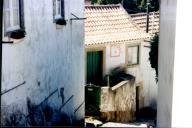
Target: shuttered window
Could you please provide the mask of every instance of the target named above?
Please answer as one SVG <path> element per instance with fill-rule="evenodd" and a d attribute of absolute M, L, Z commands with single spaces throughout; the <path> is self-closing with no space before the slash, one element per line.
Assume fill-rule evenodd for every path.
<path fill-rule="evenodd" d="M 5 32 L 8 32 L 16 30 L 23 28 L 24 28 L 24 13 L 23 0 L 4 0 L 4 24 Z"/>

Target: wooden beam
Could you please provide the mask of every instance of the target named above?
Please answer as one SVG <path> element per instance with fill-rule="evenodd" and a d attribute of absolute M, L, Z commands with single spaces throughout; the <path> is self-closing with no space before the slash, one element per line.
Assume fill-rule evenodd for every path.
<path fill-rule="evenodd" d="M 128 81 L 123 81 L 119 83 L 111 88 L 112 90 L 113 91 L 114 91 L 120 87 L 126 84 Z"/>

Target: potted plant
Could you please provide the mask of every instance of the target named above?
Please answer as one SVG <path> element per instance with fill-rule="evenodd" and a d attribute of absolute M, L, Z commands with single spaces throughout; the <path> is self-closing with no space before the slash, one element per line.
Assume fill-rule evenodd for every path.
<path fill-rule="evenodd" d="M 55 20 L 56 24 L 61 25 L 66 25 L 66 20 L 64 18 L 60 18 Z"/>
<path fill-rule="evenodd" d="M 20 39 L 25 37 L 26 34 L 25 29 L 19 29 L 17 30 L 11 31 L 9 34 L 10 38 L 16 39 Z"/>

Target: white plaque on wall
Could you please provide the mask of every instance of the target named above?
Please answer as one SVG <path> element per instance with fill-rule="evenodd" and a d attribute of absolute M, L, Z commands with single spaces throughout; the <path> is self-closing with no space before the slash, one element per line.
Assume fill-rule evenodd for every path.
<path fill-rule="evenodd" d="M 111 45 L 110 50 L 110 56 L 113 57 L 119 57 L 120 55 L 120 46 L 118 45 Z"/>

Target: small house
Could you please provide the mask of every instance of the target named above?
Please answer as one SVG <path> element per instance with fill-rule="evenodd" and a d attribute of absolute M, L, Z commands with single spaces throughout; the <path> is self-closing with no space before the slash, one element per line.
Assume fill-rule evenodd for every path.
<path fill-rule="evenodd" d="M 98 86 L 106 87 L 105 78 L 110 74 L 111 70 L 119 66 L 123 65 L 126 69 L 126 73 L 135 76 L 135 81 L 134 85 L 136 94 L 134 95 L 137 109 L 148 106 L 156 107 L 156 102 L 157 88 L 155 78 L 155 71 L 151 68 L 149 60 L 149 56 L 150 46 L 149 42 L 151 35 L 147 33 L 141 28 L 139 26 L 126 11 L 120 4 L 117 5 L 87 5 L 85 8 L 85 18 L 86 16 L 85 25 L 85 43 L 86 59 L 85 57 L 86 65 L 86 82 L 88 85 L 91 84 Z M 126 83 L 122 85 L 127 85 Z"/>

